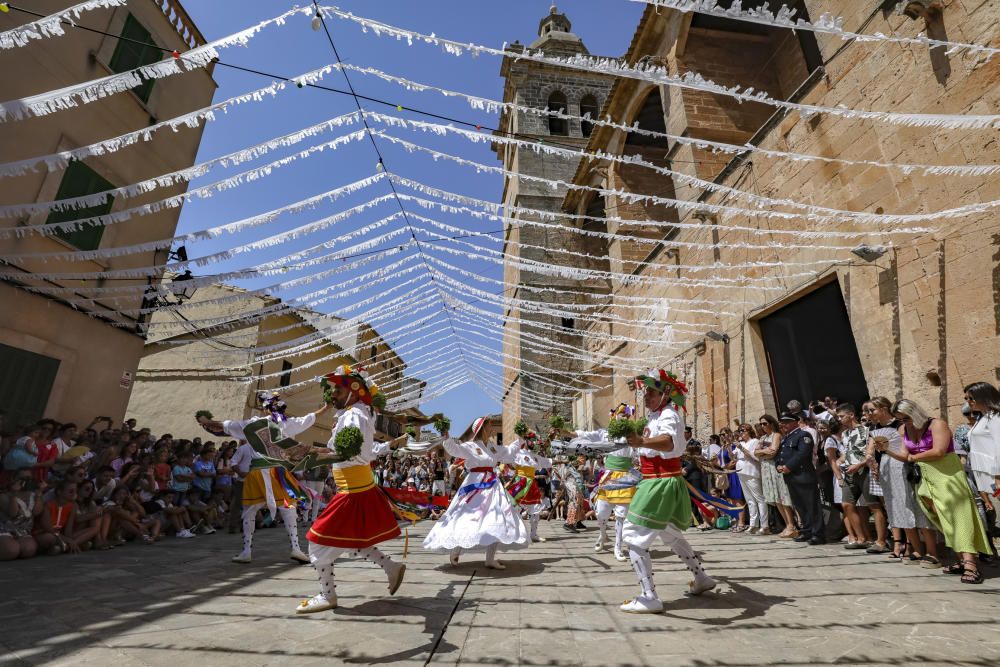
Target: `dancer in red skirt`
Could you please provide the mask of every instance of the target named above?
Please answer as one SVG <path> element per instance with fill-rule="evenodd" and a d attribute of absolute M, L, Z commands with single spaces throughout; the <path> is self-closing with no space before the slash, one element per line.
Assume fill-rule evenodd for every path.
<path fill-rule="evenodd" d="M 370 464 L 382 452 L 374 443 L 375 418 L 371 406 L 372 396 L 378 390 L 369 384 L 364 372 L 343 365 L 326 377 L 332 388 L 332 404 L 339 410 L 328 446 L 333 450 L 338 433 L 351 427 L 357 428 L 363 436 L 361 451 L 348 460 L 331 464 L 338 491 L 306 534 L 310 544 L 310 559 L 316 570 L 322 592 L 298 605 L 296 612 L 302 614 L 319 612 L 337 607 L 334 577 L 334 561 L 346 551 L 368 559 L 381 567 L 387 576 L 389 595 L 394 594 L 402 582 L 406 566 L 395 562 L 374 545 L 401 535 L 396 518 L 386 497 L 376 485 Z"/>

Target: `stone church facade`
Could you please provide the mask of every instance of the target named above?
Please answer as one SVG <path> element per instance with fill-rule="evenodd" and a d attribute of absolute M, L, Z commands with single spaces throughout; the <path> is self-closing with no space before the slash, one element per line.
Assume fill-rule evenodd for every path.
<path fill-rule="evenodd" d="M 990 164 L 999 161 L 995 130 L 922 128 L 820 113 L 808 116 L 718 94 L 615 78 L 600 98 L 600 118 L 673 136 L 660 138 L 598 125 L 580 142 L 591 156 L 562 163 L 543 154 L 510 156 L 508 167 L 593 188 L 555 192 L 508 177 L 504 204 L 517 204 L 519 197 L 563 195 L 557 205 L 568 225 L 595 225 L 594 217 L 605 217 L 606 240 L 566 232 L 566 243 L 581 243 L 585 254 L 604 254 L 609 269 L 628 278 L 605 281 L 571 281 L 579 302 L 594 305 L 566 339 L 592 355 L 620 359 L 613 371 L 594 363 L 573 386 L 572 420 L 581 427 L 606 424 L 608 410 L 621 401 L 636 402 L 624 383 L 641 359 L 673 369 L 689 386 L 688 420 L 700 435 L 781 410 L 790 399 L 806 402 L 829 395 L 857 403 L 869 396 L 908 397 L 955 422 L 966 383 L 1000 380 L 1000 216 L 995 208 L 957 218 L 888 225 L 838 216 L 777 218 L 766 211 L 795 212 L 795 207 L 760 205 L 760 198 L 788 199 L 830 209 L 881 214 L 925 213 L 1000 199 L 1000 178 L 947 176 L 869 165 L 793 160 L 756 151 L 725 153 L 691 143 L 696 139 L 837 159 L 926 164 Z M 751 87 L 776 99 L 822 106 L 930 114 L 992 114 L 1000 107 L 1000 61 L 971 54 L 886 43 L 849 43 L 835 37 L 647 6 L 623 61 L 659 65 L 676 75 L 692 73 L 727 86 Z M 994 3 L 885 3 L 807 0 L 794 3 L 802 16 L 817 18 L 825 12 L 844 17 L 844 29 L 997 45 L 1000 7 Z M 551 83 L 529 63 L 505 60 L 506 100 L 529 88 L 537 106 Z M 516 250 L 508 245 L 507 282 L 519 289 L 552 280 L 517 272 Z M 727 207 L 724 211 L 637 201 L 621 192 Z M 596 152 L 632 157 L 672 170 L 671 174 L 600 157 Z M 504 350 L 524 362 L 529 358 L 509 323 Z M 526 412 L 515 397 L 504 404 L 505 423 Z M 555 349 L 540 363 L 571 365 Z M 522 227 L 508 230 L 508 240 L 528 232 Z M 643 327 L 621 321 L 652 320 Z M 573 72 L 565 83 L 587 73 Z"/>

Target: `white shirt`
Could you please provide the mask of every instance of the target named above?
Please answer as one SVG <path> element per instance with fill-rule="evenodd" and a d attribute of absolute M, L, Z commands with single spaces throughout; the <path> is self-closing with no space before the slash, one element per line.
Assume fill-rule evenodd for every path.
<path fill-rule="evenodd" d="M 72 441 L 66 442 L 60 437 L 52 441 L 57 448 L 60 457 L 67 452 L 66 451 L 75 445 L 75 442 L 71 440 Z"/>
<path fill-rule="evenodd" d="M 332 464 L 332 468 L 339 469 L 362 465 L 366 466 L 370 465 L 372 461 L 388 452 L 388 445 L 384 443 L 374 444 L 375 421 L 372 411 L 362 403 L 355 403 L 337 413 L 336 421 L 331 432 L 331 436 L 328 443 L 328 448 L 333 450 L 337 434 L 343 429 L 352 426 L 356 427 L 361 431 L 363 438 L 361 450 L 357 456 L 345 461 Z"/>
<path fill-rule="evenodd" d="M 522 467 L 538 469 L 550 469 L 552 466 L 552 460 L 535 453 L 527 449 L 522 449 L 520 441 L 516 441 L 507 449 L 514 452 L 514 465 Z"/>
<path fill-rule="evenodd" d="M 976 423 L 968 433 L 969 449 L 968 459 L 971 470 L 995 477 L 1000 475 L 1000 415 L 984 415 Z"/>
<path fill-rule="evenodd" d="M 244 479 L 249 473 L 251 461 L 255 456 L 255 452 L 248 442 L 243 441 L 237 448 L 231 460 L 230 464 L 239 479 Z"/>
<path fill-rule="evenodd" d="M 748 477 L 760 477 L 760 466 L 759 461 L 756 456 L 756 451 L 759 445 L 759 441 L 754 437 L 748 441 L 739 443 L 750 452 L 749 456 L 738 445 L 735 449 L 735 453 L 736 463 L 735 472 Z"/>
<path fill-rule="evenodd" d="M 684 434 L 684 419 L 682 413 L 671 403 L 661 410 L 649 413 L 647 425 L 642 437 L 653 438 L 662 435 L 670 435 L 673 440 L 673 449 L 668 452 L 644 448 L 635 448 L 635 452 L 640 456 L 648 458 L 662 458 L 666 459 L 679 458 L 684 454 L 686 447 L 686 440 Z"/>
<path fill-rule="evenodd" d="M 479 440 L 470 441 L 461 443 L 454 439 L 448 438 L 441 444 L 449 455 L 465 460 L 465 468 L 469 470 L 481 467 L 493 467 L 499 463 L 515 464 L 515 457 L 520 447 L 520 443 L 505 447 L 499 446 L 493 443 L 486 444 Z"/>
<path fill-rule="evenodd" d="M 577 437 L 574 439 L 597 444 L 597 443 L 610 442 L 606 428 L 592 431 L 577 431 Z M 607 454 L 607 456 L 618 456 L 629 457 L 633 455 L 631 447 L 626 445 Z"/>
<path fill-rule="evenodd" d="M 292 438 L 314 425 L 316 417 L 314 412 L 302 417 L 290 417 L 283 421 L 272 421 L 271 423 L 276 425 L 284 436 Z M 245 426 L 251 422 L 270 418 L 259 416 L 246 420 L 226 420 L 222 422 L 224 431 L 231 437 L 235 438 L 242 442 L 246 442 L 244 431 Z M 263 455 L 250 448 L 253 458 L 261 458 Z M 274 452 L 275 455 L 280 455 L 280 452 Z"/>

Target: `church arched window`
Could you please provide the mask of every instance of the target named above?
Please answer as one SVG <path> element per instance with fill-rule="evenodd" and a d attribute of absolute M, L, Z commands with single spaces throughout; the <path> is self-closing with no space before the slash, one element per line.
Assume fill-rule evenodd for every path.
<path fill-rule="evenodd" d="M 596 119 L 599 112 L 596 98 L 589 94 L 580 99 L 580 116 L 585 117 L 589 115 L 589 119 Z M 581 129 L 583 137 L 589 137 L 593 130 L 594 124 L 587 120 L 581 120 Z"/>
<path fill-rule="evenodd" d="M 550 94 L 547 104 L 547 110 L 551 112 L 556 112 L 567 113 L 567 98 L 561 91 L 555 91 Z M 548 118 L 549 135 L 568 136 L 568 123 L 566 119 L 550 115 Z"/>

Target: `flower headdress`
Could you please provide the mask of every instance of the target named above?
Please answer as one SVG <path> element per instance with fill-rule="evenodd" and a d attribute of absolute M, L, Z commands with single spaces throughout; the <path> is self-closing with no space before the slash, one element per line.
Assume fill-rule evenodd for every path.
<path fill-rule="evenodd" d="M 686 396 L 688 389 L 684 383 L 678 380 L 674 374 L 663 369 L 650 369 L 644 374 L 638 376 L 628 381 L 629 388 L 633 390 L 640 385 L 653 389 L 664 394 L 676 405 L 686 410 L 685 405 Z"/>
<path fill-rule="evenodd" d="M 367 373 L 363 367 L 353 368 L 347 364 L 339 366 L 334 372 L 324 376 L 321 381 L 325 388 L 331 384 L 345 387 L 357 395 L 365 405 L 372 405 L 372 400 L 375 394 L 379 393 L 378 387 L 373 383 L 369 382 Z"/>
<path fill-rule="evenodd" d="M 630 418 L 635 415 L 635 409 L 634 407 L 623 402 L 611 410 L 609 415 L 611 419 Z"/>
<path fill-rule="evenodd" d="M 273 393 L 269 391 L 263 391 L 258 394 L 258 399 L 263 410 L 270 413 L 270 418 L 276 422 L 282 422 L 287 420 L 287 416 L 283 413 L 287 407 L 286 402 L 280 399 L 280 397 L 277 393 Z"/>

